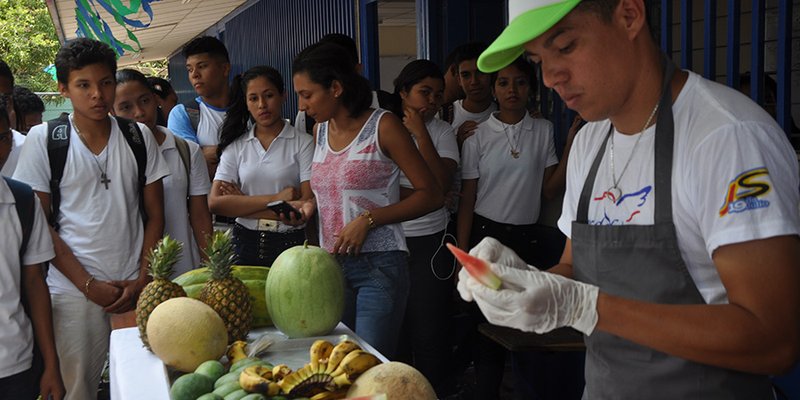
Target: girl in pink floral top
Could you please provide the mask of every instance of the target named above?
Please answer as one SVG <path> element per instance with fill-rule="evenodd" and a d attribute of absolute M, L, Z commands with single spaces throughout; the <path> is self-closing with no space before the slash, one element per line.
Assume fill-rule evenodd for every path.
<path fill-rule="evenodd" d="M 342 47 L 328 43 L 318 43 L 307 48 L 296 57 L 293 67 L 293 84 L 299 98 L 299 108 L 318 122 L 314 129 L 316 146 L 312 167 L 311 186 L 316 199 L 293 204 L 302 210 L 304 220 L 319 210 L 320 242 L 323 248 L 338 256 L 346 279 L 346 310 L 342 320 L 359 335 L 387 357 L 392 357 L 395 350 L 408 292 L 407 250 L 400 222 L 416 218 L 442 206 L 443 198 L 432 175 L 399 119 L 390 113 L 370 108 L 372 95 L 368 81 L 358 74 L 354 65 Z M 403 200 L 399 200 L 399 174 L 401 170 L 417 190 Z"/>

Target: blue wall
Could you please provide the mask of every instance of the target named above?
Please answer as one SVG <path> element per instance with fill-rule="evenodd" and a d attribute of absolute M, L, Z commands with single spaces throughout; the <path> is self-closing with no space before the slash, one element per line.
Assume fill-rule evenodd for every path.
<path fill-rule="evenodd" d="M 293 119 L 297 111 L 297 98 L 293 89 L 291 77 L 291 64 L 294 58 L 302 49 L 318 40 L 326 34 L 336 32 L 355 37 L 355 3 L 351 0 L 261 0 L 225 23 L 224 35 L 220 35 L 228 50 L 232 68 L 231 77 L 257 65 L 269 65 L 280 71 L 286 84 L 287 98 L 283 110 L 284 117 Z M 182 100 L 192 98 L 195 94 L 188 81 L 183 57 L 177 54 L 169 61 L 169 72 L 171 81 Z"/>

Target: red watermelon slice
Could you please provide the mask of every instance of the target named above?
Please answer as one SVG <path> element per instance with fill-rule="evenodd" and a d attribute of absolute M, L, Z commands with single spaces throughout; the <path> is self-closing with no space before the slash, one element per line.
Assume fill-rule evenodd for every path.
<path fill-rule="evenodd" d="M 487 287 L 494 290 L 499 290 L 502 283 L 501 279 L 495 274 L 491 270 L 487 262 L 484 261 L 471 255 L 450 243 L 446 243 L 447 247 L 464 267 L 471 276 Z"/>

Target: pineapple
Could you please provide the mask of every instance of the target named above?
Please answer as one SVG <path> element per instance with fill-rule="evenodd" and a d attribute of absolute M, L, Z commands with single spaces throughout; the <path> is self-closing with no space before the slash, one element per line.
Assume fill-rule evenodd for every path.
<path fill-rule="evenodd" d="M 199 299 L 210 306 L 222 317 L 228 331 L 229 343 L 239 340 L 245 340 L 252 324 L 252 305 L 248 289 L 242 281 L 231 274 L 231 267 L 236 257 L 233 246 L 231 230 L 225 232 L 217 231 L 212 233 L 205 251 L 207 259 L 203 264 L 211 273 L 211 278 L 200 291 Z"/>
<path fill-rule="evenodd" d="M 150 348 L 146 333 L 146 325 L 151 312 L 161 303 L 171 298 L 187 296 L 184 289 L 179 285 L 169 280 L 173 272 L 173 266 L 180 258 L 182 250 L 182 243 L 165 235 L 148 255 L 148 260 L 150 267 L 149 271 L 154 280 L 143 288 L 136 305 L 136 322 L 144 345 L 149 350 Z"/>

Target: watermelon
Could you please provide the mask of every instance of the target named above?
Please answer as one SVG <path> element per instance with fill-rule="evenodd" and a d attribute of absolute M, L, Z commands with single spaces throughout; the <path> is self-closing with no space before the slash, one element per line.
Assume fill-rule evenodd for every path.
<path fill-rule="evenodd" d="M 340 321 L 344 310 L 344 279 L 341 268 L 333 256 L 326 251 L 316 246 L 306 244 L 290 248 L 281 253 L 275 261 L 267 278 L 265 295 L 269 314 L 278 329 L 291 338 L 297 338 L 326 335 L 332 331 Z"/>
<path fill-rule="evenodd" d="M 254 266 L 232 266 L 233 276 L 242 280 L 245 285 L 248 289 L 253 310 L 253 318 L 252 327 L 256 328 L 268 326 L 272 326 L 272 322 L 269 315 L 265 299 L 265 289 L 266 279 L 270 270 L 268 267 Z M 209 279 L 211 274 L 208 268 L 199 268 L 187 272 L 175 278 L 173 281 L 183 287 L 188 297 L 194 298 L 198 298 L 202 288 Z"/>
<path fill-rule="evenodd" d="M 488 264 L 484 261 L 467 253 L 459 248 L 447 242 L 446 246 L 472 277 L 485 286 L 494 290 L 499 290 L 502 283 L 501 279 L 495 274 L 491 270 Z"/>

